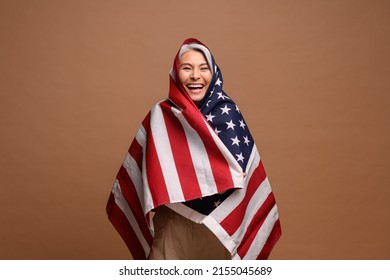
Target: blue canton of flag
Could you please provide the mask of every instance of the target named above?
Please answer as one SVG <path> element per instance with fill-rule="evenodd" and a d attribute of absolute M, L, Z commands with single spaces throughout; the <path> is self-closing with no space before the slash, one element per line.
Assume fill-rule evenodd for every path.
<path fill-rule="evenodd" d="M 223 83 L 221 75 L 217 71 L 217 80 L 211 96 L 201 111 L 205 116 L 210 125 L 213 127 L 215 132 L 223 142 L 240 165 L 245 172 L 247 164 L 253 147 L 254 142 L 244 119 L 238 107 L 222 89 L 222 83 Z"/>

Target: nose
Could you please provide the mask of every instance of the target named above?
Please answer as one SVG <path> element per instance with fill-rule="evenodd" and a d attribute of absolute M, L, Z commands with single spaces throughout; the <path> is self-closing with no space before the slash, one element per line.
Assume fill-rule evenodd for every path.
<path fill-rule="evenodd" d="M 190 77 L 195 80 L 199 79 L 200 77 L 199 71 L 196 69 L 195 69 L 191 72 L 191 76 Z"/>

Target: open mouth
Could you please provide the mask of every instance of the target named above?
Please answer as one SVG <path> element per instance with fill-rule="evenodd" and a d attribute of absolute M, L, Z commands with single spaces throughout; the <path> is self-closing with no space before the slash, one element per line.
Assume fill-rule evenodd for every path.
<path fill-rule="evenodd" d="M 185 86 L 189 89 L 189 90 L 193 92 L 197 92 L 201 91 L 204 87 L 204 85 L 200 84 L 189 84 Z"/>

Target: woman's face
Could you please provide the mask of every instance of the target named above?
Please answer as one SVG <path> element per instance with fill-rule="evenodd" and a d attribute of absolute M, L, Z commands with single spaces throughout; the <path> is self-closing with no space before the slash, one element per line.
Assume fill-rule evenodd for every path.
<path fill-rule="evenodd" d="M 180 81 L 183 85 L 186 91 L 195 104 L 199 104 L 205 95 L 210 83 L 212 78 L 212 74 L 207 62 L 204 56 L 201 52 L 194 50 L 190 50 L 183 54 L 180 61 L 179 78 Z"/>

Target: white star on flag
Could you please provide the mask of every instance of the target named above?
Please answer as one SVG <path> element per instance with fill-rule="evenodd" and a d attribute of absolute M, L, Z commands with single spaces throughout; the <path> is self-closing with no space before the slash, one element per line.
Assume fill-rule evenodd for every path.
<path fill-rule="evenodd" d="M 226 103 L 225 107 L 219 109 L 223 110 L 222 111 L 221 115 L 222 114 L 224 114 L 225 113 L 229 115 L 229 111 L 232 109 L 228 107 Z"/>
<path fill-rule="evenodd" d="M 245 131 L 245 126 L 246 126 L 244 122 L 244 120 L 239 120 L 240 124 L 240 128 L 241 126 Z"/>
<path fill-rule="evenodd" d="M 207 121 L 208 121 L 212 122 L 214 117 L 216 117 L 210 113 L 212 112 L 210 112 L 207 116 L 206 114 Z"/>
<path fill-rule="evenodd" d="M 214 202 L 214 207 L 218 207 L 221 203 L 221 202 L 220 198 L 219 200 Z"/>
<path fill-rule="evenodd" d="M 241 142 L 238 138 L 237 135 L 235 138 L 231 138 L 232 142 L 232 145 L 235 145 L 239 146 L 240 141 Z"/>
<path fill-rule="evenodd" d="M 235 126 L 236 126 L 233 122 L 233 120 L 229 121 L 231 122 L 226 122 L 227 126 L 228 126 L 227 129 L 231 128 L 233 131 Z"/>
<path fill-rule="evenodd" d="M 214 130 L 217 135 L 222 131 L 218 130 L 217 126 L 215 129 L 216 130 Z"/>
<path fill-rule="evenodd" d="M 223 95 L 223 92 L 218 92 L 217 95 L 218 93 L 218 98 L 217 99 L 223 98 L 221 99 L 225 100 L 226 96 Z"/>
<path fill-rule="evenodd" d="M 249 146 L 250 140 L 249 141 L 248 136 L 244 136 L 243 139 L 244 137 L 244 143 L 248 146 Z"/>
<path fill-rule="evenodd" d="M 222 84 L 222 81 L 218 78 L 215 84 L 219 86 Z"/>
<path fill-rule="evenodd" d="M 240 154 L 236 154 L 237 158 L 237 161 L 244 161 L 244 158 L 241 152 Z"/>

